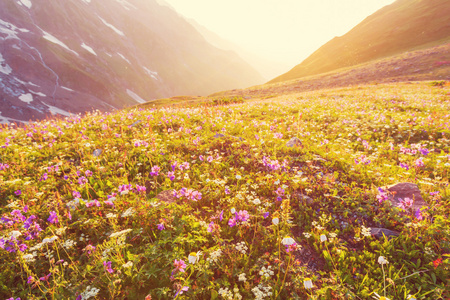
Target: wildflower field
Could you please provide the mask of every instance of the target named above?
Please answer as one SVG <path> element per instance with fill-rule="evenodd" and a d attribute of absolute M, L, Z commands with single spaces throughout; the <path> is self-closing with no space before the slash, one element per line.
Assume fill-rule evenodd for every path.
<path fill-rule="evenodd" d="M 0 126 L 0 299 L 349 299 L 449 299 L 450 270 L 450 186 L 450 103 L 449 88 L 444 83 L 419 83 L 364 86 L 285 95 L 259 100 L 229 99 L 201 103 L 188 107 L 136 108 L 109 114 L 97 113 L 29 124 L 22 127 Z M 399 182 L 416 183 L 427 205 L 413 210 L 415 199 L 405 198 L 397 205 L 392 205 L 386 187 Z M 388 229 L 399 234 L 387 237 L 373 235 L 373 228 Z"/>

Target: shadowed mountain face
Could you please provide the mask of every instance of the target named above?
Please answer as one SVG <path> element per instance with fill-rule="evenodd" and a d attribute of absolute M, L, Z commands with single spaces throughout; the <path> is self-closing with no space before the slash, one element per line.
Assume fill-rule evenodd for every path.
<path fill-rule="evenodd" d="M 343 36 L 334 38 L 321 47 L 301 63 L 288 72 L 270 81 L 271 83 L 289 80 L 327 72 L 341 68 L 350 66 L 412 50 L 429 45 L 434 45 L 450 40 L 450 1 L 446 0 L 398 0 L 392 4 L 381 9 L 367 18 Z"/>
<path fill-rule="evenodd" d="M 192 26 L 169 7 L 159 5 L 156 0 L 9 0 L 0 2 L 0 122 L 37 120 L 52 114 L 82 113 L 94 109 L 106 111 L 131 105 L 153 99 L 183 94 L 203 95 L 222 90 L 245 87 L 263 82 L 259 74 L 235 54 L 217 49 L 208 43 Z"/>

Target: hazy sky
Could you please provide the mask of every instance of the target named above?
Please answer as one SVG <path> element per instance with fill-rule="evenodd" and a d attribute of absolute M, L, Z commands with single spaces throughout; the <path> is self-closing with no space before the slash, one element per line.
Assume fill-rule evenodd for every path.
<path fill-rule="evenodd" d="M 341 36 L 368 16 L 385 5 L 391 4 L 395 0 L 165 0 L 183 16 L 194 19 L 200 24 L 224 38 L 238 45 L 244 49 L 252 52 L 270 60 L 293 66 L 299 63 L 318 48 L 329 40 L 336 36 Z"/>

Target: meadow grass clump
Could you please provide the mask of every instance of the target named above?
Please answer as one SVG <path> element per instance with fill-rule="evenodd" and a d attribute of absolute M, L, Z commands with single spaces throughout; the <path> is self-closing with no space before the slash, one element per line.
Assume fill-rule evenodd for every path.
<path fill-rule="evenodd" d="M 391 299 L 448 299 L 450 238 L 449 224 L 450 106 L 444 90 L 427 84 L 410 85 L 383 85 L 304 93 L 301 97 L 291 96 L 254 101 L 229 101 L 216 106 L 136 109 L 109 114 L 94 113 L 57 120 L 38 122 L 19 128 L 3 126 L 0 132 L 0 215 L 0 256 L 3 267 L 0 271 L 0 295 L 6 299 L 174 299 L 366 299 L 385 297 Z M 408 200 L 396 207 L 389 202 L 380 188 L 398 182 L 416 182 L 428 206 L 420 211 L 409 211 Z M 376 238 L 369 228 L 385 228 L 400 233 L 394 237 Z M 286 144 L 294 137 L 300 141 L 291 147 Z"/>

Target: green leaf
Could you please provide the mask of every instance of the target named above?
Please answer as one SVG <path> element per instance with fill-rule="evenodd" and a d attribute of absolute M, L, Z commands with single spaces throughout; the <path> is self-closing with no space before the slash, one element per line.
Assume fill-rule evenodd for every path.
<path fill-rule="evenodd" d="M 214 300 L 218 298 L 218 294 L 217 291 L 213 290 L 211 292 L 211 300 Z"/>

